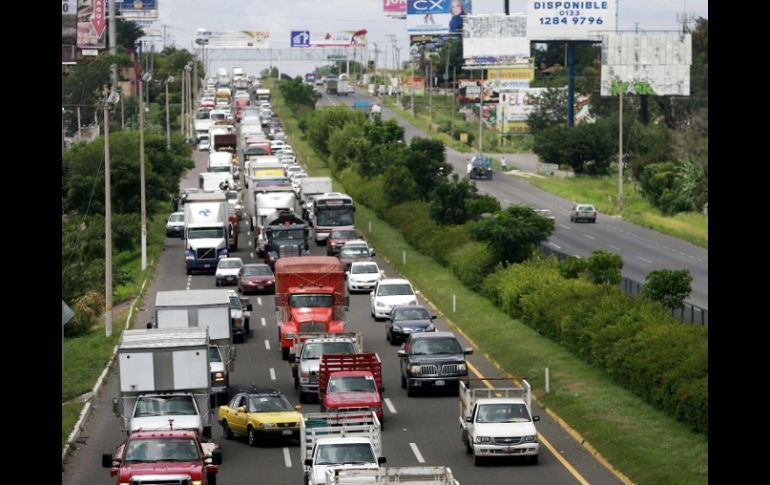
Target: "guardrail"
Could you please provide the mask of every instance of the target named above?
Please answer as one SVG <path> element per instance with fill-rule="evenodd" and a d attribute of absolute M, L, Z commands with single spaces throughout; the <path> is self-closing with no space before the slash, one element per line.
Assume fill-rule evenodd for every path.
<path fill-rule="evenodd" d="M 670 310 L 671 315 L 684 323 L 704 326 L 708 328 L 708 310 L 687 302 L 685 302 L 682 307 L 676 308 Z M 623 277 L 619 285 L 627 295 L 635 295 L 641 293 L 643 284 L 629 278 Z M 554 255 L 560 260 L 570 256 L 543 244 L 541 247 L 546 254 Z"/>

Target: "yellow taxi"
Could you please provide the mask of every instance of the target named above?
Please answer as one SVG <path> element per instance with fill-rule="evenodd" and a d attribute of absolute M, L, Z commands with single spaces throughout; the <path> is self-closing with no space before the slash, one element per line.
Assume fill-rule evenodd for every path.
<path fill-rule="evenodd" d="M 260 440 L 269 438 L 280 439 L 299 439 L 299 429 L 302 405 L 293 406 L 278 390 L 254 390 L 250 392 L 241 392 L 235 395 L 228 405 L 218 407 L 218 421 L 222 426 L 225 439 L 232 439 L 235 434 L 247 436 L 249 445 L 255 447 Z"/>

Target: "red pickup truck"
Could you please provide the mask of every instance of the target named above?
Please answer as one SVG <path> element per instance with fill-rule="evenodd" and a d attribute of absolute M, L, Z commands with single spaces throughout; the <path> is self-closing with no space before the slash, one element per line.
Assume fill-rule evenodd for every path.
<path fill-rule="evenodd" d="M 215 443 L 203 443 L 195 431 L 181 430 L 168 430 L 170 431 L 134 432 L 116 449 L 115 454 L 102 454 L 102 466 L 110 469 L 110 475 L 117 478 L 116 484 L 141 483 L 143 476 L 149 479 L 162 477 L 165 483 L 199 483 L 203 485 L 216 485 L 216 475 L 222 462 L 222 454 Z"/>
<path fill-rule="evenodd" d="M 383 419 L 382 400 L 382 393 L 384 389 L 382 383 L 382 365 L 379 357 L 375 352 L 352 354 L 323 354 L 320 361 L 318 395 L 322 412 L 331 411 L 375 411 L 381 423 Z"/>

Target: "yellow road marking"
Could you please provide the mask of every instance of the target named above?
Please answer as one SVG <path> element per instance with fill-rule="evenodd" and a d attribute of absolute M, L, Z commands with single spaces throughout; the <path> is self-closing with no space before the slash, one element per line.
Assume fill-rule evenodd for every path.
<path fill-rule="evenodd" d="M 573 476 L 582 485 L 590 485 L 588 481 L 566 460 L 545 437 L 545 436 L 538 432 L 538 438 Z M 466 362 L 469 369 L 479 378 L 485 377 L 480 373 L 478 369 L 469 362 Z M 482 382 L 490 389 L 495 389 L 487 380 Z"/>

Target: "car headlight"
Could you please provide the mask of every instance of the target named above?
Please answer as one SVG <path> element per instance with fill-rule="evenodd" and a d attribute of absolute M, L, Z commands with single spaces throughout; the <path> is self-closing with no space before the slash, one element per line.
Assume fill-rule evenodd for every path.
<path fill-rule="evenodd" d="M 285 336 L 286 339 L 292 339 L 296 337 L 296 333 L 286 333 Z"/>
<path fill-rule="evenodd" d="M 213 375 L 214 380 L 217 381 L 224 381 L 224 373 L 222 372 L 215 372 Z"/>
<path fill-rule="evenodd" d="M 465 363 L 460 363 L 462 364 L 458 364 L 458 372 L 467 372 L 467 367 Z"/>
<path fill-rule="evenodd" d="M 186 260 L 191 260 L 195 259 L 195 256 L 193 251 L 188 250 L 185 254 Z"/>
<path fill-rule="evenodd" d="M 261 423 L 259 426 L 260 428 L 265 429 L 271 429 L 275 427 L 275 424 L 271 423 Z"/>
<path fill-rule="evenodd" d="M 402 327 L 397 325 L 393 325 L 392 329 L 395 331 L 400 332 L 402 331 Z"/>
<path fill-rule="evenodd" d="M 199 480 L 194 480 L 193 482 L 192 480 L 192 485 L 201 485 L 202 482 Z"/>
<path fill-rule="evenodd" d="M 435 329 L 434 325 L 430 324 L 432 325 L 428 325 L 425 329 L 426 332 L 434 331 Z"/>
<path fill-rule="evenodd" d="M 526 435 L 528 436 L 524 436 L 524 442 L 537 442 L 537 438 L 536 435 Z"/>
<path fill-rule="evenodd" d="M 234 325 L 239 327 L 242 326 L 243 326 L 243 318 L 237 318 L 235 319 L 234 320 Z"/>
<path fill-rule="evenodd" d="M 274 284 L 274 280 L 270 279 L 272 280 L 268 280 L 267 279 L 266 284 L 270 285 Z"/>
<path fill-rule="evenodd" d="M 387 308 L 390 306 L 385 303 L 381 302 L 377 301 L 379 302 L 376 302 L 376 306 L 378 307 Z"/>
<path fill-rule="evenodd" d="M 415 375 L 419 375 L 421 374 L 419 365 L 410 365 L 409 370 L 411 374 Z"/>
<path fill-rule="evenodd" d="M 418 303 L 416 302 L 418 301 L 414 300 L 410 302 L 409 301 L 409 305 L 415 305 Z"/>
<path fill-rule="evenodd" d="M 220 258 L 227 257 L 227 248 L 222 248 L 218 250 L 217 255 L 218 259 Z"/>
<path fill-rule="evenodd" d="M 486 443 L 491 442 L 491 437 L 485 436 L 477 436 L 475 440 L 476 443 Z"/>
<path fill-rule="evenodd" d="M 309 379 L 309 374 L 311 374 L 307 371 L 302 371 L 300 375 L 302 379 Z"/>

